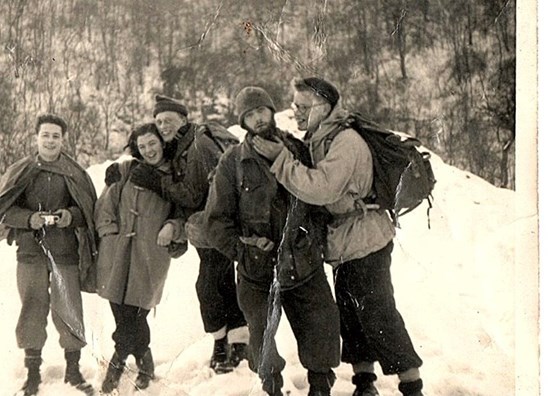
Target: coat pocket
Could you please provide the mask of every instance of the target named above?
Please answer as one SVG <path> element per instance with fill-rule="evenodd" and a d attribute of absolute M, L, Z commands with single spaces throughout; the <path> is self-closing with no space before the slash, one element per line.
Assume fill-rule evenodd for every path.
<path fill-rule="evenodd" d="M 239 258 L 239 264 L 244 275 L 253 281 L 265 284 L 269 284 L 273 278 L 274 258 L 276 253 L 276 249 L 274 249 L 270 252 L 266 252 L 256 247 L 248 245 L 244 245 Z"/>

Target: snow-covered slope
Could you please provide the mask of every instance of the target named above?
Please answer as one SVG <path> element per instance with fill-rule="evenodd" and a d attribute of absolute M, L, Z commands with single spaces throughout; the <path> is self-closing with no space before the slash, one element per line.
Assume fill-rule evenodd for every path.
<path fill-rule="evenodd" d="M 433 166 L 437 178 L 429 229 L 425 205 L 401 218 L 393 255 L 392 271 L 397 303 L 424 364 L 421 369 L 427 396 L 477 395 L 514 395 L 514 226 L 514 192 L 494 187 L 480 178 L 447 165 L 434 155 Z M 245 361 L 234 373 L 217 376 L 207 367 L 213 340 L 203 331 L 195 289 L 199 261 L 192 247 L 182 258 L 173 261 L 161 304 L 149 316 L 152 332 L 152 348 L 156 364 L 157 381 L 141 394 L 149 395 L 232 396 L 263 395 L 258 379 L 248 368 Z M 9 395 L 17 391 L 24 382 L 23 351 L 17 349 L 14 331 L 19 311 L 19 302 L 16 286 L 15 247 L 9 247 L 4 240 L 0 245 L 0 307 L 3 319 L 0 325 L 0 334 L 3 338 L 0 356 L 3 368 L 0 372 L 0 395 Z M 108 302 L 94 295 L 84 293 L 84 304 L 88 345 L 83 351 L 82 365 L 84 376 L 99 388 L 113 347 L 111 336 L 114 325 Z M 63 352 L 58 345 L 56 331 L 49 321 L 49 336 L 43 355 L 41 395 L 80 395 L 78 391 L 63 384 L 64 365 Z M 308 388 L 305 371 L 298 361 L 294 338 L 287 322 L 282 320 L 277 338 L 280 351 L 287 361 L 284 392 L 289 391 L 292 396 L 307 395 Z M 338 379 L 331 394 L 337 396 L 352 395 L 351 366 L 342 363 L 336 370 Z M 130 357 L 129 366 L 119 388 L 119 395 L 134 394 L 135 363 Z M 379 375 L 378 387 L 383 396 L 395 396 L 400 394 L 396 389 L 397 378 Z M 103 174 L 108 162 L 91 167 L 89 171 L 100 193 L 103 185 Z"/>

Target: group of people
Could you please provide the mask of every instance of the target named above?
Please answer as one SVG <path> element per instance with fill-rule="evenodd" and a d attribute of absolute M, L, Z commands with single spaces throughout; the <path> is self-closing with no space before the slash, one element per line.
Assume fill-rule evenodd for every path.
<path fill-rule="evenodd" d="M 371 152 L 357 132 L 347 127 L 327 143 L 343 112 L 338 90 L 325 79 L 311 77 L 293 80 L 293 109 L 298 129 L 306 132 L 302 141 L 277 127 L 274 118 L 276 107 L 266 90 L 251 85 L 242 89 L 234 100 L 239 123 L 248 132 L 241 143 L 221 125 L 190 123 L 186 106 L 177 100 L 157 94 L 153 114 L 154 120 L 131 131 L 127 146 L 133 159 L 108 167 L 105 179 L 106 186 L 98 199 L 87 172 L 61 150 L 67 125 L 61 117 L 50 114 L 37 117 L 37 153 L 13 164 L 0 180 L 0 235 L 17 242 L 17 281 L 22 307 L 16 330 L 18 346 L 24 350 L 28 376 L 23 388 L 25 396 L 36 395 L 40 384 L 41 351 L 45 343 L 49 308 L 67 361 L 64 381 L 92 396 L 94 390 L 79 371 L 80 351 L 86 344 L 80 291 L 95 292 L 109 301 L 116 325 L 112 337 L 116 346 L 100 390 L 107 394 L 117 388 L 129 356 L 134 355 L 138 369 L 135 387 L 145 389 L 155 377 L 147 315 L 160 302 L 171 259 L 183 255 L 191 238 L 189 222 L 196 217 L 198 232 L 203 234 L 206 244 L 195 244 L 201 262 L 196 287 L 204 329 L 215 338 L 209 365 L 218 374 L 232 372 L 244 358 L 261 380 L 266 395 L 282 396 L 284 360 L 276 350 L 271 307 L 278 299 L 296 338 L 299 359 L 307 372 L 310 396 L 329 396 L 336 377 L 334 370 L 341 361 L 353 365 L 354 396 L 376 396 L 374 363 L 378 361 L 385 375 L 398 374 L 400 392 L 406 396 L 421 396 L 423 385 L 419 370 L 422 364 L 395 304 L 390 269 L 395 228 L 388 212 L 364 205 L 363 199 L 372 189 L 374 175 Z M 322 264 L 333 266 L 334 298 Z"/>

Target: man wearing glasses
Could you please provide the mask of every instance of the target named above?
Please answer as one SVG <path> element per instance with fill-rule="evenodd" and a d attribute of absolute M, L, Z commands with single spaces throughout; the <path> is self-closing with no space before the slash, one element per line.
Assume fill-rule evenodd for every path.
<path fill-rule="evenodd" d="M 310 168 L 295 160 L 292 154 L 279 141 L 273 142 L 255 136 L 254 145 L 256 152 L 272 161 L 270 169 L 280 183 L 291 193 L 303 201 L 315 205 L 324 205 L 334 218 L 328 226 L 327 246 L 325 260 L 334 267 L 335 292 L 341 320 L 341 333 L 343 341 L 342 361 L 352 364 L 354 373 L 351 381 L 357 386 L 352 396 L 374 396 L 379 394 L 375 386 L 374 362 L 379 362 L 385 374 L 397 374 L 400 380 L 399 389 L 404 396 L 422 396 L 423 385 L 419 370 L 422 361 L 415 351 L 403 320 L 396 307 L 390 273 L 391 255 L 395 233 L 394 225 L 386 211 L 376 210 L 355 211 L 357 207 L 365 207 L 363 200 L 371 190 L 374 178 L 371 152 L 366 143 L 355 130 L 348 128 L 341 131 L 329 142 L 330 135 L 341 129 L 340 122 L 347 113 L 340 107 L 338 90 L 331 84 L 321 78 L 312 77 L 294 80 L 293 108 L 298 129 L 307 131 L 304 139 L 309 146 L 314 166 Z"/>

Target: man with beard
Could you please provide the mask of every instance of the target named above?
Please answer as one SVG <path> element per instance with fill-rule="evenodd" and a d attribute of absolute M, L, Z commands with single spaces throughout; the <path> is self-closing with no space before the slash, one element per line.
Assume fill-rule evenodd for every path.
<path fill-rule="evenodd" d="M 171 160 L 172 174 L 163 176 L 151 167 L 141 164 L 135 167 L 130 173 L 130 181 L 138 186 L 154 191 L 165 199 L 180 206 L 185 214 L 185 219 L 204 208 L 207 199 L 209 186 L 208 178 L 227 146 L 239 143 L 237 138 L 219 124 L 205 124 L 201 125 L 188 121 L 188 111 L 185 105 L 171 98 L 156 94 L 153 114 L 157 128 L 165 143 L 164 157 Z M 233 262 L 216 250 L 208 248 L 196 248 L 200 259 L 200 267 L 196 287 L 204 329 L 214 337 L 214 347 L 209 366 L 218 374 L 231 372 L 245 356 L 248 339 L 248 332 L 245 319 L 237 303 L 234 269 Z M 106 176 L 106 182 L 110 183 L 116 179 L 113 168 Z"/>
<path fill-rule="evenodd" d="M 317 209 L 292 197 L 277 181 L 269 170 L 270 162 L 255 152 L 253 142 L 256 135 L 264 139 L 281 140 L 290 151 L 303 162 L 310 165 L 310 158 L 302 142 L 277 129 L 274 120 L 275 107 L 269 95 L 260 87 L 245 87 L 236 98 L 236 108 L 240 125 L 248 131 L 243 143 L 227 151 L 217 166 L 205 211 L 207 235 L 214 246 L 230 259 L 238 262 L 238 278 L 237 293 L 240 306 L 248 322 L 250 331 L 249 348 L 249 367 L 261 377 L 263 389 L 270 395 L 280 396 L 283 383 L 281 372 L 286 363 L 278 353 L 273 337 L 274 329 L 267 328 L 267 312 L 274 311 L 274 292 L 279 289 L 279 297 L 297 341 L 299 358 L 302 364 L 308 371 L 309 395 L 318 396 L 328 395 L 336 377 L 331 369 L 339 364 L 340 346 L 338 321 L 331 320 L 339 315 L 323 268 L 322 249 L 325 237 L 323 228 L 315 218 Z M 271 316 L 272 322 L 280 320 Z"/>
<path fill-rule="evenodd" d="M 385 375 L 396 374 L 400 381 L 398 388 L 404 396 L 422 396 L 423 383 L 419 371 L 422 361 L 415 351 L 404 322 L 396 307 L 390 271 L 391 255 L 395 233 L 394 225 L 387 212 L 374 207 L 368 207 L 363 200 L 371 191 L 374 177 L 372 156 L 367 144 L 354 129 L 341 126 L 346 114 L 339 103 L 339 93 L 331 83 L 316 77 L 294 80 L 293 106 L 299 130 L 306 130 L 306 138 L 314 163 L 313 168 L 301 163 L 282 142 L 273 142 L 256 137 L 254 144 L 255 150 L 272 162 L 270 170 L 286 189 L 306 203 L 325 206 L 334 219 L 328 226 L 328 236 L 325 260 L 334 267 L 335 291 L 341 319 L 341 333 L 343 342 L 342 361 L 352 364 L 354 373 L 352 381 L 356 386 L 353 396 L 376 396 L 378 392 L 375 386 L 374 362 L 379 362 Z M 328 148 L 328 142 L 333 133 L 336 133 Z"/>

